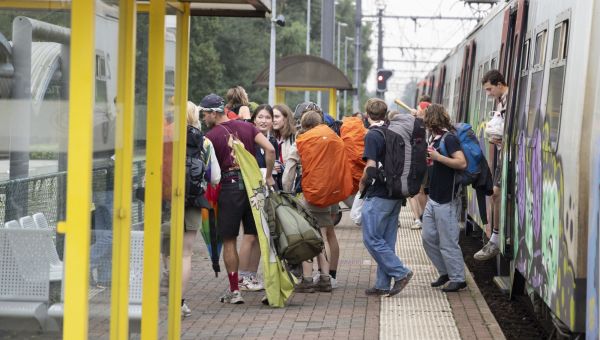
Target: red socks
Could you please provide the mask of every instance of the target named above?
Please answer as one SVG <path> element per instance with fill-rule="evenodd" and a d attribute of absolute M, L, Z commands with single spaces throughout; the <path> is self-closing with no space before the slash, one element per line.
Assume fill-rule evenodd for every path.
<path fill-rule="evenodd" d="M 232 273 L 228 273 L 228 277 L 230 286 L 230 291 L 234 291 L 239 290 L 238 279 L 238 272 L 230 272 Z"/>

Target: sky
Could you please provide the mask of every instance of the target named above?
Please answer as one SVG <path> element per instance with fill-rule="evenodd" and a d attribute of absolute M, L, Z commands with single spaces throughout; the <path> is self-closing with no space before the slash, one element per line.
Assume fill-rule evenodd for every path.
<path fill-rule="evenodd" d="M 436 63 L 395 62 L 391 60 L 413 60 L 438 62 L 470 32 L 476 24 L 476 20 L 417 20 L 415 25 L 414 20 L 383 18 L 383 46 L 436 47 L 448 49 L 440 51 L 390 48 L 384 48 L 384 68 L 392 70 L 394 74 L 388 81 L 388 91 L 386 95 L 386 101 L 390 101 L 401 96 L 405 86 L 413 77 L 422 78 Z M 376 15 L 379 6 L 384 6 L 384 15 L 407 16 L 432 16 L 477 17 L 477 7 L 472 9 L 462 1 L 456 0 L 362 0 L 362 7 L 363 15 Z M 377 61 L 377 31 L 376 18 L 371 18 L 374 20 L 372 40 L 369 55 L 374 61 L 374 65 L 367 79 L 367 88 L 370 92 L 375 90 Z M 484 11 L 483 15 L 490 10 L 490 4 L 479 5 L 479 9 Z"/>

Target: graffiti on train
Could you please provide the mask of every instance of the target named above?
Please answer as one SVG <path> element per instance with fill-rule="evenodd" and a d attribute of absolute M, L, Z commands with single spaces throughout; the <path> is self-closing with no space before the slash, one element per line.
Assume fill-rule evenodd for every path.
<path fill-rule="evenodd" d="M 573 294 L 575 287 L 575 280 L 572 261 L 569 255 L 572 248 L 573 228 L 575 216 L 572 212 L 575 204 L 571 196 L 565 199 L 562 164 L 559 156 L 552 152 L 547 142 L 548 125 L 546 122 L 543 133 L 537 128 L 528 141 L 523 130 L 518 138 L 516 173 L 515 179 L 516 183 L 515 237 L 514 251 L 516 268 L 525 276 L 530 284 L 554 311 L 564 320 L 573 323 L 575 318 L 573 307 L 575 303 Z"/>

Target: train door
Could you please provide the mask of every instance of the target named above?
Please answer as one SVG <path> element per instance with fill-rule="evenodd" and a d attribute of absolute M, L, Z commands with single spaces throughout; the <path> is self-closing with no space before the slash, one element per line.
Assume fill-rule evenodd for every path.
<path fill-rule="evenodd" d="M 515 185 L 514 176 L 515 172 L 516 138 L 515 128 L 517 120 L 517 100 L 520 86 L 524 86 L 528 84 L 519 84 L 521 65 L 523 61 L 521 57 L 524 48 L 523 43 L 526 28 L 526 21 L 528 9 L 528 4 L 526 0 L 519 0 L 516 7 L 507 8 L 505 13 L 500 54 L 500 65 L 499 69 L 505 76 L 509 89 L 509 93 L 505 121 L 505 146 L 502 152 L 502 157 L 496 159 L 502 160 L 502 177 L 500 221 L 501 252 L 508 258 L 513 258 L 511 248 L 506 246 L 512 242 L 511 237 L 513 233 L 515 204 Z"/>
<path fill-rule="evenodd" d="M 444 94 L 445 86 L 446 66 L 442 65 L 440 69 L 439 77 L 438 82 L 438 90 L 435 98 L 432 98 L 433 102 L 438 103 L 443 103 Z"/>
<path fill-rule="evenodd" d="M 471 80 L 474 66 L 476 46 L 475 41 L 472 40 L 465 48 L 462 65 L 462 77 L 460 82 L 458 108 L 457 106 L 456 112 L 457 122 L 467 122 L 469 117 L 468 118 L 469 102 L 469 91 L 471 87 Z"/>

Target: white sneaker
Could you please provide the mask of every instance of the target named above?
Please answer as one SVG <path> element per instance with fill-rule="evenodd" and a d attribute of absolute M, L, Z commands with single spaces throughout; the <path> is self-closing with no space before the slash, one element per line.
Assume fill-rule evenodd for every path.
<path fill-rule="evenodd" d="M 492 242 L 488 242 L 481 250 L 474 254 L 474 259 L 481 261 L 485 261 L 490 259 L 494 257 L 499 254 L 500 250 L 498 246 L 494 243 Z"/>
<path fill-rule="evenodd" d="M 186 303 L 184 303 L 181 307 L 182 318 L 183 317 L 187 317 L 191 316 L 192 313 L 190 308 L 188 307 Z"/>
<path fill-rule="evenodd" d="M 224 303 L 237 304 L 243 304 L 244 302 L 243 298 L 239 290 L 234 291 L 232 292 L 228 290 L 225 294 L 220 297 L 220 302 Z"/>
<path fill-rule="evenodd" d="M 252 276 L 243 276 L 239 283 L 240 290 L 245 291 L 257 291 L 264 290 L 264 286 L 263 285 L 256 277 Z"/>
<path fill-rule="evenodd" d="M 319 282 L 321 274 L 319 273 L 321 272 L 316 271 L 313 275 L 313 282 L 315 285 Z M 337 279 L 331 277 L 330 281 L 333 289 L 338 287 Z"/>
<path fill-rule="evenodd" d="M 337 279 L 333 278 L 330 279 L 332 289 L 338 288 L 338 286 Z"/>
<path fill-rule="evenodd" d="M 422 223 L 419 219 L 415 219 L 414 223 L 410 226 L 410 229 L 413 230 L 417 230 L 422 229 Z"/>

